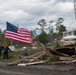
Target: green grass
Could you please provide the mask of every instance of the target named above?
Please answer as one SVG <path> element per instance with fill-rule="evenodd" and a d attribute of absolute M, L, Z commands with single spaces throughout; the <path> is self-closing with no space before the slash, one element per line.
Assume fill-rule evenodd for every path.
<path fill-rule="evenodd" d="M 9 54 L 9 59 L 3 59 L 3 54 L 0 58 L 0 61 L 5 62 L 10 62 L 14 61 L 19 60 L 19 56 L 21 56 L 21 54 Z"/>
<path fill-rule="evenodd" d="M 15 47 L 16 50 L 19 50 L 23 47 Z"/>

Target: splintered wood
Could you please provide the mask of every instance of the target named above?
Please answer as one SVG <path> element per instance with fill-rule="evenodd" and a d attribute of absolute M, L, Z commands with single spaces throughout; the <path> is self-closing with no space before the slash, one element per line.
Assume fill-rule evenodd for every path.
<path fill-rule="evenodd" d="M 65 60 L 63 61 L 69 60 L 73 60 L 71 56 L 70 58 L 69 55 L 62 53 L 55 51 L 57 50 L 53 50 L 50 48 L 46 48 L 41 42 L 42 50 L 39 52 L 34 54 L 23 58 L 17 61 L 12 62 L 8 64 L 9 66 L 16 65 L 20 66 L 23 65 L 23 66 L 37 64 L 44 63 L 50 60 L 51 59 L 55 61 L 56 58 L 54 57 L 58 57 L 60 61 L 61 60 Z M 46 56 L 46 59 L 45 60 L 39 59 L 43 57 Z M 24 61 L 27 60 L 29 61 L 22 64 L 20 64 Z"/>

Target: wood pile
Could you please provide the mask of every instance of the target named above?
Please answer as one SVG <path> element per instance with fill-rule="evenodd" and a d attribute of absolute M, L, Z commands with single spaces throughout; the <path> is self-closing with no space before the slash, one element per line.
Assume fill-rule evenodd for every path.
<path fill-rule="evenodd" d="M 45 63 L 51 59 L 54 61 L 55 61 L 58 56 L 58 60 L 63 61 L 71 61 L 75 59 L 75 58 L 70 55 L 73 55 L 75 53 L 69 54 L 68 55 L 69 51 L 71 52 L 71 50 L 75 51 L 75 49 L 73 48 L 61 48 L 54 50 L 50 49 L 52 48 L 47 48 L 42 44 L 41 43 L 42 49 L 43 50 L 39 52 L 32 55 L 26 56 L 19 60 L 9 63 L 8 62 L 8 66 L 16 65 L 20 66 L 23 65 L 24 66 L 29 65 L 38 64 Z M 66 50 L 68 53 L 65 53 L 65 49 Z M 44 56 L 45 60 L 42 59 Z M 61 52 L 60 53 L 60 51 L 61 51 Z"/>

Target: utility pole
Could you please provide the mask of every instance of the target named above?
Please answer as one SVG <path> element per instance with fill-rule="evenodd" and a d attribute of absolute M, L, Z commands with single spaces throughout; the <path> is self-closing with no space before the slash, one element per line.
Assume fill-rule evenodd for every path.
<path fill-rule="evenodd" d="M 74 0 L 74 8 L 75 20 L 76 18 L 76 0 Z"/>

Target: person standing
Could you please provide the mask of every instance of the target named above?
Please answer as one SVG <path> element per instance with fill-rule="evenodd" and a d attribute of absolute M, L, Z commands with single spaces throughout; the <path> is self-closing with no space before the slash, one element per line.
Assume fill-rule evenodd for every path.
<path fill-rule="evenodd" d="M 4 53 L 4 57 L 2 58 L 7 59 L 9 59 L 8 54 L 9 49 L 10 50 L 8 46 L 8 44 L 5 40 L 2 45 L 3 47 Z"/>

